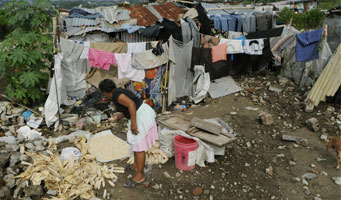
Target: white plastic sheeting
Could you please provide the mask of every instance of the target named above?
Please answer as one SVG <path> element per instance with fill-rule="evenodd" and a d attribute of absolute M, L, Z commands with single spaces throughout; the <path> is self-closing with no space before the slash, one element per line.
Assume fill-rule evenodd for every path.
<path fill-rule="evenodd" d="M 193 95 L 191 98 L 194 102 L 196 104 L 200 102 L 205 98 L 210 87 L 210 78 L 209 73 L 205 73 L 205 69 L 204 66 L 200 65 L 196 65 L 195 67 L 194 65 L 194 71 L 193 90 Z"/>
<path fill-rule="evenodd" d="M 193 137 L 189 135 L 183 131 L 179 130 L 171 130 L 167 128 L 162 128 L 161 126 L 157 126 L 159 127 L 159 133 L 160 149 L 169 157 L 175 156 L 174 155 L 174 147 L 173 140 L 174 136 L 179 135 L 196 140 L 197 141 L 199 145 L 196 154 L 196 164 L 201 167 L 205 167 L 205 161 L 211 163 L 215 162 L 215 155 L 224 155 L 225 150 L 225 146 L 219 147 L 215 145 L 209 144 L 202 141 L 199 138 Z"/>

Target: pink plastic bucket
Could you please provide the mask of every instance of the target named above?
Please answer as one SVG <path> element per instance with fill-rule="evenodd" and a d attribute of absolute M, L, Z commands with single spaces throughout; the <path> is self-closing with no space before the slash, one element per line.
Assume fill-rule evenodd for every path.
<path fill-rule="evenodd" d="M 196 154 L 196 149 L 198 148 L 198 144 L 195 140 L 181 136 L 182 135 L 178 135 L 174 137 L 175 157 L 175 164 L 177 169 L 182 170 L 191 170 L 195 168 Z"/>

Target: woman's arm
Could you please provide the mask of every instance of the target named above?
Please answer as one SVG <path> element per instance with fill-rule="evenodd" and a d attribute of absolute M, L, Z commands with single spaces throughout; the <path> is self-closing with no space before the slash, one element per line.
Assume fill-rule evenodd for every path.
<path fill-rule="evenodd" d="M 134 102 L 130 98 L 123 94 L 120 94 L 118 98 L 118 104 L 119 102 L 122 106 L 123 105 L 128 108 L 131 120 L 131 130 L 133 134 L 138 134 L 138 129 L 136 121 L 136 106 Z"/>

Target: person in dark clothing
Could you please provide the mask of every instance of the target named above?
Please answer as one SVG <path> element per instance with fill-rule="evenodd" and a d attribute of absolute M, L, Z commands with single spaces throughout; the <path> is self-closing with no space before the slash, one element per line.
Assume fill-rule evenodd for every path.
<path fill-rule="evenodd" d="M 124 186 L 130 188 L 145 183 L 146 179 L 144 172 L 145 160 L 146 156 L 145 152 L 149 149 L 155 144 L 158 139 L 158 135 L 157 130 L 155 119 L 156 115 L 154 110 L 148 105 L 144 103 L 132 92 L 128 90 L 121 88 L 116 88 L 115 84 L 112 80 L 108 79 L 104 79 L 99 83 L 99 88 L 104 94 L 107 98 L 112 100 L 112 101 L 116 107 L 117 111 L 122 114 L 116 115 L 109 119 L 111 121 L 116 121 L 124 117 L 129 118 L 128 127 L 127 140 L 131 147 L 134 154 L 134 164 L 126 167 L 127 170 L 136 170 L 136 176 L 125 183 Z"/>

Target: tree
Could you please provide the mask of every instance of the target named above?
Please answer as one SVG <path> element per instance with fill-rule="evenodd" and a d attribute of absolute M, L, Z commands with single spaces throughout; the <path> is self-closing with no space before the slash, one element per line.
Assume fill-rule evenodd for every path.
<path fill-rule="evenodd" d="M 43 99 L 45 94 L 40 88 L 46 88 L 48 79 L 48 75 L 46 72 L 50 64 L 52 57 L 53 47 L 52 36 L 41 33 L 51 26 L 51 17 L 57 13 L 52 7 L 50 0 L 33 0 L 32 2 L 28 2 L 21 0 L 14 0 L 5 5 L 5 16 L 8 20 L 8 25 L 11 27 L 10 32 L 5 38 L 0 45 L 0 77 L 4 77 L 7 83 L 6 92 L 8 96 L 24 103 L 36 103 Z"/>
<path fill-rule="evenodd" d="M 285 24 L 289 24 L 291 22 L 294 27 L 299 30 L 306 30 L 320 28 L 323 22 L 325 17 L 324 13 L 317 10 L 312 10 L 301 13 L 296 14 L 293 10 L 289 10 L 288 8 L 284 8 L 280 13 L 279 11 L 279 16 L 278 20 L 283 23 Z"/>

